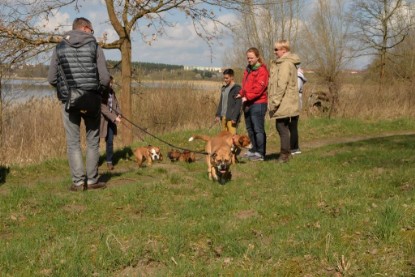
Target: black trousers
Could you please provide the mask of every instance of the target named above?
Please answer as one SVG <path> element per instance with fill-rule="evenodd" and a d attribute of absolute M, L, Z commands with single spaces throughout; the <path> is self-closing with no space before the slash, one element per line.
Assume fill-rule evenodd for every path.
<path fill-rule="evenodd" d="M 291 153 L 291 149 L 299 149 L 298 130 L 298 122 L 299 116 L 294 116 L 296 117 L 290 117 L 278 119 L 276 121 L 276 128 L 280 137 L 281 151 L 281 153 L 286 154 L 287 154 Z"/>
<path fill-rule="evenodd" d="M 290 146 L 291 150 L 299 149 L 299 145 L 298 130 L 298 124 L 299 116 L 294 116 L 296 117 L 291 117 L 291 119 L 288 126 L 289 126 L 290 134 Z"/>

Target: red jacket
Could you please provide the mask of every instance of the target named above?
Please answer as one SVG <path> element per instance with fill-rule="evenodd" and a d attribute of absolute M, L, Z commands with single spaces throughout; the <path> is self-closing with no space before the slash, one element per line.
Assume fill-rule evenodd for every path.
<path fill-rule="evenodd" d="M 269 73 L 265 64 L 261 64 L 259 68 L 253 70 L 248 67 L 244 72 L 242 83 L 242 88 L 239 94 L 243 97 L 247 97 L 246 105 L 261 103 L 268 103 L 267 86 L 268 88 Z"/>

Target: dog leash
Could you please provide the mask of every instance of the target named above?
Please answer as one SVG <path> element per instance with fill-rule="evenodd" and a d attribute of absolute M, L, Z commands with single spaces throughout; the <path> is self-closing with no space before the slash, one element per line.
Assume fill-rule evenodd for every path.
<path fill-rule="evenodd" d="M 122 120 L 123 119 L 141 131 L 156 139 L 169 146 L 173 148 L 179 149 L 183 151 L 188 151 L 200 154 L 207 155 L 209 154 L 206 152 L 198 151 L 194 151 L 189 149 L 176 146 L 154 135 L 149 132 L 145 129 L 139 126 L 127 118 L 122 115 L 118 110 L 114 109 L 114 111 L 118 114 L 122 116 Z M 125 125 L 128 129 L 128 126 L 124 124 L 124 127 Z"/>
<path fill-rule="evenodd" d="M 213 127 L 218 123 L 219 125 L 219 122 L 214 121 L 208 129 L 209 130 L 213 128 L 211 127 Z"/>
<path fill-rule="evenodd" d="M 136 132 L 128 125 L 123 121 L 121 121 L 121 125 L 122 124 L 128 129 L 132 130 L 134 135 L 137 136 L 140 141 L 145 142 L 145 140 L 137 133 L 139 132 Z"/>

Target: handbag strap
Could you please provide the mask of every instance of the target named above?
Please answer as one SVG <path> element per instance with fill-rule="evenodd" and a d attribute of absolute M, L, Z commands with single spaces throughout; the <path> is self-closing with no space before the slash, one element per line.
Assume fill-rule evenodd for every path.
<path fill-rule="evenodd" d="M 70 87 L 67 81 L 66 75 L 65 74 L 61 63 L 60 62 L 59 60 L 58 62 L 58 68 L 60 71 L 60 73 L 62 77 L 64 84 L 66 87 L 68 91 L 69 94 L 70 88 Z"/>
<path fill-rule="evenodd" d="M 98 68 L 98 64 L 96 67 L 97 89 L 97 90 L 100 95 L 102 95 L 103 89 L 103 88 L 100 82 L 100 77 Z M 98 48 L 99 44 L 97 43 L 96 42 L 95 57 L 95 62 L 98 63 Z"/>

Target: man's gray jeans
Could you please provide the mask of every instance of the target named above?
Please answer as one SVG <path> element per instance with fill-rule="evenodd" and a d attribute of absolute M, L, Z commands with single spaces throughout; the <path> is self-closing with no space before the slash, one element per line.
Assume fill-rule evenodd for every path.
<path fill-rule="evenodd" d="M 64 126 L 66 134 L 67 148 L 67 154 L 72 177 L 73 184 L 78 185 L 84 184 L 85 180 L 89 184 L 97 183 L 98 179 L 99 146 L 100 112 L 92 116 L 76 112 L 69 112 L 65 111 L 65 106 L 63 103 L 61 106 Z M 83 118 L 86 129 L 86 142 L 87 146 L 86 153 L 86 176 L 85 174 L 80 139 L 80 130 L 81 120 Z"/>

